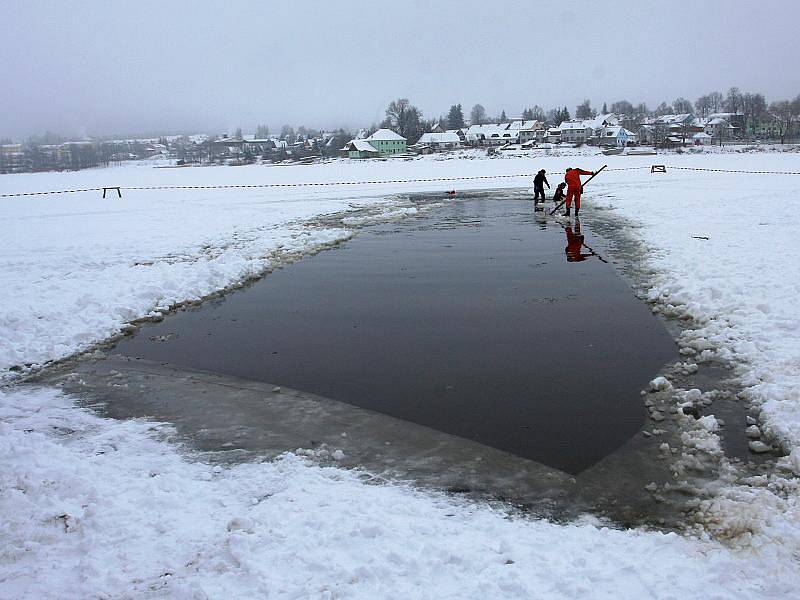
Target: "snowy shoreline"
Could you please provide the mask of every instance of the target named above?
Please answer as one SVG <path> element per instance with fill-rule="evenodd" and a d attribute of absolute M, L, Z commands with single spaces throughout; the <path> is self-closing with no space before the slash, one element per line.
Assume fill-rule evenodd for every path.
<path fill-rule="evenodd" d="M 425 594 L 521 598 L 536 590 L 552 598 L 616 592 L 631 598 L 669 589 L 675 597 L 708 597 L 695 581 L 714 582 L 723 598 L 746 590 L 761 597 L 790 595 L 798 583 L 796 552 L 800 546 L 797 479 L 791 477 L 792 460 L 784 459 L 784 470 L 747 485 L 726 469 L 727 485 L 697 510 L 708 517 L 696 540 L 634 530 L 615 532 L 589 524 L 558 525 L 507 518 L 493 510 L 395 486 L 364 486 L 353 473 L 311 465 L 295 458 L 217 471 L 207 465 L 186 462 L 175 449 L 152 436 L 169 428 L 138 421 L 115 422 L 72 407 L 72 399 L 52 390 L 18 387 L 0 389 L 0 445 L 4 462 L 0 514 L 8 515 L 1 532 L 10 552 L 0 566 L 8 595 L 53 594 L 53 580 L 84 594 L 159 593 L 182 597 L 308 590 L 311 595 L 370 597 L 392 593 L 416 595 L 425 580 Z M 270 268 L 272 252 L 307 252 L 342 239 L 344 229 L 305 229 L 299 222 L 367 205 L 403 216 L 397 198 L 375 197 L 385 187 L 365 185 L 338 189 L 268 192 L 132 193 L 118 202 L 86 197 L 13 200 L 2 205 L 8 216 L 0 299 L 0 370 L 22 362 L 43 362 L 67 356 L 120 332 L 131 320 L 210 294 Z M 668 316 L 690 316 L 696 327 L 679 341 L 688 361 L 721 360 L 735 364 L 748 401 L 761 408 L 764 431 L 796 454 L 800 439 L 800 402 L 796 369 L 800 355 L 800 329 L 791 309 L 800 277 L 796 262 L 774 263 L 791 244 L 792 204 L 800 193 L 800 178 L 677 172 L 651 175 L 644 169 L 598 177 L 585 201 L 614 210 L 633 221 L 651 254 L 643 259 L 654 269 L 649 300 Z M 531 172 L 535 166 L 562 172 L 576 157 L 549 156 L 484 160 L 423 160 L 400 163 L 337 163 L 289 169 L 232 168 L 202 169 L 202 182 L 255 181 L 309 181 L 402 179 Z M 111 173 L 124 183 L 143 179 L 182 182 L 197 175 L 197 169 L 158 170 L 124 167 L 112 173 L 97 171 L 0 178 L 0 191 L 57 184 L 93 186 Z M 799 170 L 796 154 L 669 155 L 669 163 L 746 170 Z M 581 167 L 650 165 L 655 157 L 580 156 Z M 392 193 L 450 190 L 451 182 L 399 185 Z M 686 439 L 714 450 L 714 432 Z M 502 187 L 529 187 L 527 179 L 506 179 Z M 759 216 L 763 195 L 773 198 L 768 216 Z M 707 539 L 732 537 L 736 552 Z M 499 180 L 490 180 L 470 187 L 497 188 Z M 453 587 L 455 576 L 474 588 Z M 275 571 L 263 567 L 273 561 L 285 561 Z M 54 568 L 50 556 L 69 557 Z M 134 488 L 131 499 L 116 491 Z"/>

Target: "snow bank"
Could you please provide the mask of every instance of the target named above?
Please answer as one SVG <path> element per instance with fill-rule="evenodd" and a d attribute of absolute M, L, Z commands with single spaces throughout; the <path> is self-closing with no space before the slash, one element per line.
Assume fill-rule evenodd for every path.
<path fill-rule="evenodd" d="M 792 597 L 800 583 L 800 575 L 780 544 L 759 553 L 732 552 L 716 543 L 686 539 L 674 534 L 612 530 L 589 522 L 564 525 L 510 516 L 499 510 L 401 486 L 370 484 L 364 474 L 314 465 L 290 454 L 276 461 L 222 468 L 189 461 L 161 439 L 170 437 L 170 427 L 139 421 L 104 421 L 88 412 L 74 408 L 69 398 L 50 389 L 0 392 L 0 540 L 0 596 L 7 598 L 163 597 L 196 599 L 229 597 L 412 598 L 669 598 Z"/>
<path fill-rule="evenodd" d="M 173 597 L 274 596 L 367 597 L 394 596 L 471 597 L 727 597 L 748 593 L 763 597 L 792 596 L 798 583 L 798 489 L 790 478 L 771 476 L 727 488 L 697 507 L 703 531 L 737 541 L 740 551 L 673 535 L 604 529 L 588 524 L 559 525 L 513 518 L 488 508 L 394 486 L 364 485 L 356 473 L 315 466 L 291 456 L 276 462 L 221 469 L 183 459 L 170 444 L 156 439 L 169 429 L 141 422 L 107 422 L 71 407 L 70 400 L 49 389 L 25 393 L 0 391 L 0 533 L 3 543 L 0 584 L 3 596 L 167 595 Z M 632 157 L 576 156 L 464 158 L 374 162 L 339 161 L 313 166 L 156 169 L 133 166 L 92 171 L 0 176 L 0 193 L 79 187 L 321 182 L 349 182 L 355 185 L 231 190 L 133 191 L 120 200 L 88 194 L 1 199 L 4 232 L 0 242 L 0 374 L 13 365 L 42 362 L 66 356 L 118 332 L 132 320 L 225 287 L 267 269 L 279 252 L 305 252 L 350 234 L 344 229 L 313 229 L 302 222 L 326 213 L 366 208 L 370 220 L 379 210 L 402 215 L 403 202 L 379 194 L 474 188 L 530 187 L 530 179 L 511 175 L 546 169 L 552 178 L 568 166 L 626 168 L 652 165 L 749 170 L 800 171 L 798 154 L 717 154 Z M 800 441 L 800 324 L 794 306 L 800 280 L 800 263 L 793 255 L 800 177 L 682 171 L 669 168 L 666 174 L 650 174 L 648 169 L 605 172 L 593 182 L 585 201 L 612 208 L 636 222 L 654 273 L 649 298 L 665 314 L 692 317 L 696 326 L 679 340 L 689 365 L 718 357 L 733 362 L 746 398 L 760 407 L 760 431 L 794 450 L 780 464 L 797 474 Z M 702 441 L 713 451 L 718 443 L 710 418 L 686 444 Z M 475 177 L 485 179 L 379 185 L 359 181 Z"/>

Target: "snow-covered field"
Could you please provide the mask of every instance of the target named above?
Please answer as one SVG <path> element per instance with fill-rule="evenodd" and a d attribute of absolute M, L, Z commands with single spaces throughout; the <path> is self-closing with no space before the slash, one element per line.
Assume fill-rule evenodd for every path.
<path fill-rule="evenodd" d="M 0 193 L 108 186 L 206 185 L 347 182 L 493 176 L 474 180 L 219 190 L 125 191 L 123 199 L 101 199 L 99 193 L 0 198 L 3 233 L 0 251 L 0 379 L 12 380 L 11 367 L 64 358 L 120 331 L 133 320 L 229 286 L 266 270 L 285 253 L 306 252 L 350 235 L 349 230 L 309 227 L 304 220 L 357 206 L 371 208 L 348 223 L 368 223 L 378 211 L 397 217 L 411 210 L 402 198 L 384 195 L 423 190 L 529 187 L 530 179 L 498 176 L 610 165 L 587 189 L 586 202 L 610 207 L 639 226 L 634 232 L 651 250 L 645 259 L 655 271 L 649 297 L 659 311 L 694 318 L 694 328 L 679 341 L 688 362 L 718 358 L 734 363 L 747 402 L 759 407 L 763 439 L 790 454 L 772 475 L 746 485 L 731 476 L 716 498 L 700 507 L 710 534 L 692 538 L 641 531 L 613 531 L 588 522 L 560 525 L 508 516 L 496 510 L 398 486 L 366 485 L 356 473 L 316 466 L 298 458 L 220 469 L 187 460 L 166 440 L 170 428 L 149 423 L 109 421 L 73 407 L 71 399 L 54 390 L 7 387 L 0 392 L 0 597 L 248 597 L 271 594 L 275 597 L 704 597 L 793 597 L 800 582 L 800 508 L 796 475 L 800 472 L 800 323 L 793 306 L 800 286 L 800 261 L 793 256 L 800 176 L 753 175 L 668 169 L 667 174 L 650 174 L 649 164 L 736 170 L 800 171 L 800 154 L 778 153 L 608 157 L 574 156 L 425 158 L 411 161 L 340 161 L 310 166 L 159 169 L 144 166 L 0 177 Z"/>

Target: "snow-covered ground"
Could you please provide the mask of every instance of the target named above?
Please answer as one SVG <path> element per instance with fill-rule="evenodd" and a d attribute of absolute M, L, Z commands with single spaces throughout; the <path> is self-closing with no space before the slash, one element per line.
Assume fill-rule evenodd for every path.
<path fill-rule="evenodd" d="M 660 311 L 694 318 L 694 328 L 679 341 L 688 361 L 716 358 L 735 364 L 745 400 L 759 407 L 764 440 L 792 453 L 772 475 L 746 485 L 732 478 L 718 496 L 699 507 L 709 533 L 727 542 L 640 531 L 613 531 L 588 522 L 560 525 L 508 516 L 496 510 L 398 486 L 368 485 L 356 473 L 316 466 L 291 455 L 281 461 L 221 469 L 186 460 L 167 440 L 168 427 L 141 422 L 112 422 L 73 407 L 70 398 L 54 390 L 6 387 L 0 394 L 0 541 L 0 594 L 4 597 L 168 596 L 173 597 L 249 597 L 271 593 L 276 597 L 675 597 L 792 596 L 800 583 L 800 504 L 796 476 L 800 471 L 800 323 L 793 306 L 800 284 L 800 263 L 793 255 L 800 177 L 674 170 L 651 175 L 648 165 L 758 171 L 800 171 L 800 155 L 786 153 L 677 155 L 632 157 L 578 156 L 574 155 L 431 158 L 409 161 L 340 161 L 310 166 L 161 169 L 133 166 L 67 173 L 0 176 L 0 193 L 109 186 L 268 184 L 409 180 L 404 183 L 209 190 L 125 191 L 122 200 L 93 193 L 0 199 L 3 220 L 0 253 L 0 377 L 10 382 L 13 366 L 42 363 L 73 354 L 122 330 L 130 321 L 203 296 L 265 271 L 284 253 L 305 252 L 351 235 L 348 230 L 309 227 L 304 220 L 357 206 L 371 209 L 345 224 L 369 223 L 377 211 L 395 217 L 413 211 L 397 193 L 426 190 L 528 187 L 531 179 L 507 175 L 610 165 L 587 189 L 586 202 L 610 206 L 639 226 L 634 232 L 652 249 L 645 259 L 655 271 L 649 298 Z M 466 177 L 487 178 L 429 182 L 410 180 Z M 713 447 L 713 432 L 695 437 Z"/>

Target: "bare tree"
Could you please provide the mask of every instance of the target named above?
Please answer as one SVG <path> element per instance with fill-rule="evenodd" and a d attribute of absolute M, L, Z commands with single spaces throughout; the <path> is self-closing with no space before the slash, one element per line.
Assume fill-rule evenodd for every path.
<path fill-rule="evenodd" d="M 741 97 L 745 134 L 747 134 L 749 125 L 749 132 L 752 133 L 755 131 L 756 125 L 762 118 L 766 108 L 766 102 L 763 94 L 753 93 L 744 93 Z"/>
<path fill-rule="evenodd" d="M 784 144 L 793 122 L 800 111 L 800 95 L 793 101 L 784 100 L 771 103 L 769 107 L 769 113 L 774 120 L 777 127 L 780 138 L 782 144 Z"/>
<path fill-rule="evenodd" d="M 698 98 L 694 104 L 695 112 L 699 117 L 705 118 L 709 114 L 710 108 L 710 103 L 708 95 L 703 95 Z"/>
<path fill-rule="evenodd" d="M 721 93 L 714 91 L 716 92 L 711 92 L 707 95 L 708 101 L 708 107 L 710 112 L 713 113 L 719 112 L 722 107 L 723 97 Z"/>
<path fill-rule="evenodd" d="M 471 124 L 474 125 L 480 125 L 486 123 L 486 110 L 481 104 L 477 104 L 472 107 L 470 114 Z"/>
<path fill-rule="evenodd" d="M 632 114 L 636 112 L 633 105 L 629 101 L 625 100 L 621 100 L 613 103 L 610 108 L 610 112 L 616 114 L 623 114 L 628 115 Z"/>
<path fill-rule="evenodd" d="M 723 104 L 724 109 L 728 112 L 736 114 L 742 109 L 742 93 L 738 87 L 730 87 Z"/>
<path fill-rule="evenodd" d="M 658 116 L 666 115 L 672 113 L 672 107 L 665 102 L 661 102 L 655 110 L 655 114 Z"/>
<path fill-rule="evenodd" d="M 691 102 L 683 97 L 679 97 L 674 101 L 672 105 L 673 111 L 677 114 L 684 114 L 693 112 L 693 106 Z"/>
<path fill-rule="evenodd" d="M 402 136 L 406 138 L 409 144 L 415 143 L 423 133 L 422 114 L 420 110 L 409 102 L 408 98 L 403 98 L 390 102 L 386 112 L 386 117 L 384 125 L 393 129 Z"/>

